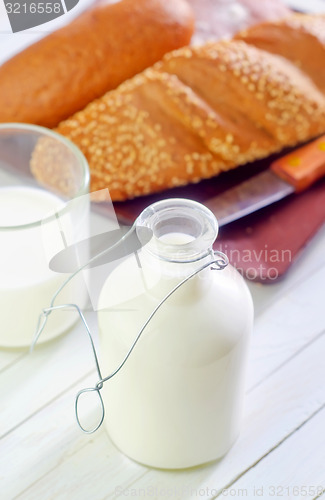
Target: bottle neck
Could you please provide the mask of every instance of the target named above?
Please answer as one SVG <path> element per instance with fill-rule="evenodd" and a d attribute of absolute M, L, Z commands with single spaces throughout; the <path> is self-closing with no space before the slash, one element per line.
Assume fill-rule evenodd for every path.
<path fill-rule="evenodd" d="M 212 259 L 212 245 L 216 238 L 218 230 L 218 224 L 213 214 L 201 204 L 190 200 L 182 199 L 169 199 L 154 204 L 145 209 L 139 217 L 136 224 L 136 228 L 138 236 L 141 242 L 141 232 L 144 228 L 151 230 L 152 238 L 143 246 L 141 254 L 141 263 L 146 280 L 181 280 Z M 207 275 L 207 269 L 202 273 Z M 202 280 L 203 275 L 199 278 Z"/>
<path fill-rule="evenodd" d="M 146 252 L 161 261 L 180 264 L 187 264 L 197 262 L 205 258 L 210 255 L 213 243 L 217 237 L 218 229 L 218 223 L 211 211 L 202 205 L 194 201 L 183 199 L 168 199 L 156 203 L 150 206 L 141 213 L 136 223 L 136 231 L 141 242 L 141 232 L 142 228 L 150 229 L 152 236 L 150 241 L 145 244 L 144 248 Z"/>

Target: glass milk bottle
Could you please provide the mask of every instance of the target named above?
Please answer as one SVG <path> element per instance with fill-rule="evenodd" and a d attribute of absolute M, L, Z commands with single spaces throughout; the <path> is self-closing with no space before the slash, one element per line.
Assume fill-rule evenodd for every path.
<path fill-rule="evenodd" d="M 208 462 L 223 456 L 238 437 L 241 419 L 248 345 L 253 321 L 253 307 L 250 294 L 243 278 L 229 265 L 221 271 L 209 266 L 186 282 L 169 297 L 151 320 L 122 369 L 103 386 L 103 399 L 107 410 L 105 422 L 110 437 L 119 449 L 134 460 L 150 466 L 162 468 L 187 468 Z M 217 235 L 218 227 L 214 214 L 200 204 L 186 199 L 170 199 L 153 204 L 143 211 L 135 224 L 141 241 L 141 227 L 152 229 L 153 236 L 136 257 L 132 255 L 120 264 L 108 277 L 101 292 L 98 312 L 102 366 L 105 374 L 113 371 L 122 361 L 142 326 L 157 305 L 180 281 L 213 259 L 212 245 Z"/>

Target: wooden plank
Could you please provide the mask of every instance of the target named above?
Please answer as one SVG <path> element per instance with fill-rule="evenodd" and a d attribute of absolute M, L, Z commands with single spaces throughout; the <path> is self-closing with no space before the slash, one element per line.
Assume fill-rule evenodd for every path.
<path fill-rule="evenodd" d="M 30 449 L 20 449 L 19 453 L 28 457 L 32 465 L 34 482 L 26 488 L 20 498 L 27 500 L 43 500 L 49 490 L 56 500 L 68 498 L 72 491 L 80 498 L 96 500 L 115 497 L 115 493 L 121 493 L 126 487 L 126 494 L 131 495 L 131 488 L 135 491 L 160 491 L 154 498 L 162 498 L 162 491 L 172 488 L 175 494 L 172 498 L 197 498 L 195 492 L 223 488 L 268 453 L 281 441 L 296 429 L 325 403 L 325 386 L 321 383 L 315 385 L 315 380 L 325 380 L 325 365 L 322 360 L 325 347 L 325 334 L 258 386 L 249 393 L 246 403 L 246 412 L 241 436 L 224 459 L 202 468 L 176 472 L 149 470 L 132 462 L 117 451 L 100 432 L 92 437 L 84 437 L 85 446 L 81 446 L 81 438 L 67 448 L 65 446 L 65 434 L 48 438 L 52 440 L 52 448 L 44 441 L 39 441 L 36 432 L 34 445 L 30 445 Z M 4 439 L 6 460 L 10 463 L 15 463 L 14 455 L 16 447 L 11 444 L 15 438 L 18 447 L 16 432 L 31 435 L 30 427 L 34 419 L 34 429 L 42 428 L 41 412 Z M 39 462 L 44 458 L 42 465 L 42 474 L 35 480 L 38 473 L 35 463 L 36 457 Z M 56 411 L 50 406 L 44 410 L 56 422 Z M 56 466 L 48 464 L 49 455 L 55 456 Z M 66 398 L 63 404 L 64 408 L 73 403 Z M 13 483 L 11 477 L 6 477 L 7 484 Z M 49 437 L 54 431 L 44 431 Z M 195 493 L 189 495 L 191 487 Z M 200 494 L 200 498 L 211 498 Z M 66 408 L 60 410 L 66 415 Z"/>
<path fill-rule="evenodd" d="M 263 498 L 281 497 L 298 499 L 315 498 L 325 492 L 325 473 L 324 469 L 325 459 L 325 435 L 324 431 L 325 415 L 325 408 L 323 408 L 300 428 L 236 482 L 228 486 L 228 490 L 247 492 L 247 498 L 255 498 L 257 489 Z M 220 494 L 221 498 L 226 495 Z"/>
<path fill-rule="evenodd" d="M 76 327 L 61 338 L 43 345 L 37 346 L 33 354 L 23 357 L 20 362 L 13 365 L 3 372 L 1 376 L 1 389 L 3 405 L 0 415 L 0 437 L 4 435 L 58 396 L 62 392 L 66 390 L 89 371 L 94 369 L 94 363 L 89 341 L 84 330 L 83 325 L 80 321 Z M 96 339 L 96 315 L 88 312 L 87 318 Z M 94 376 L 93 385 L 98 377 Z"/>
<path fill-rule="evenodd" d="M 0 347 L 0 373 L 1 373 L 17 362 L 21 361 L 24 356 L 28 356 L 26 350 L 22 351 L 18 350 L 2 349 Z"/>
<path fill-rule="evenodd" d="M 63 338 L 39 349 L 34 355 L 4 374 L 2 381 L 3 393 L 8 395 L 5 408 L 0 417 L 2 432 L 8 432 L 23 421 L 27 419 L 50 401 L 55 398 L 71 384 L 94 366 L 89 348 L 88 340 L 78 326 L 75 332 L 71 332 Z M 269 308 L 257 319 L 252 344 L 249 374 L 249 387 L 251 388 L 274 370 L 282 363 L 315 337 L 323 327 L 324 321 L 322 314 L 322 295 L 317 291 L 322 289 L 324 281 L 324 269 L 322 272 L 313 274 L 306 282 L 292 289 L 291 293 L 284 297 Z M 12 381 L 19 381 L 20 391 L 11 391 Z M 22 414 L 17 412 L 16 408 L 25 408 Z M 93 316 L 93 330 L 96 320 Z M 21 373 L 26 373 L 21 381 Z"/>
<path fill-rule="evenodd" d="M 95 495 L 97 483 L 101 483 L 100 487 L 115 488 L 125 477 L 125 472 L 129 481 L 140 476 L 147 469 L 129 460 L 114 447 L 103 428 L 94 435 L 83 434 L 78 427 L 75 419 L 73 402 L 78 389 L 90 386 L 93 381 L 93 375 L 85 378 L 56 401 L 49 405 L 1 440 L 0 468 L 1 488 L 1 498 L 12 499 L 17 497 L 25 500 L 29 499 L 68 498 L 74 498 L 78 491 L 78 498 L 88 498 L 93 500 L 96 496 L 83 497 L 83 489 L 86 483 Z M 52 490 L 43 479 L 48 475 L 54 474 L 56 486 Z M 89 419 L 96 416 L 96 408 L 90 406 L 87 413 Z M 71 469 L 65 463 L 71 459 Z"/>
<path fill-rule="evenodd" d="M 5 409 L 0 413 L 1 435 L 9 431 L 57 396 L 76 380 L 92 369 L 94 365 L 89 343 L 82 325 L 78 324 L 76 328 L 65 336 L 47 345 L 38 347 L 33 355 L 25 357 L 18 363 L 12 366 L 2 374 L 1 381 L 2 392 L 6 401 Z M 293 287 L 292 291 L 266 310 L 256 320 L 252 343 L 248 377 L 248 387 L 252 387 L 259 382 L 311 340 L 324 328 L 323 303 L 323 295 L 317 291 L 322 289 L 325 278 L 325 267 L 297 287 Z M 88 313 L 90 324 L 96 339 L 96 313 Z M 12 391 L 12 381 L 19 383 L 19 391 Z M 24 415 L 19 414 L 15 408 L 24 406 Z"/>
<path fill-rule="evenodd" d="M 251 467 L 311 416 L 325 404 L 325 387 L 323 383 L 315 384 L 315 380 L 322 381 L 325 377 L 325 365 L 323 361 L 323 355 L 325 347 L 325 335 L 324 335 L 303 351 L 248 395 L 246 403 L 246 412 L 242 432 L 240 437 L 233 447 L 223 459 L 205 467 L 186 471 L 168 473 L 164 471 L 151 470 L 137 481 L 130 483 L 124 482 L 115 493 L 107 495 L 105 499 L 117 497 L 116 493 L 125 490 L 124 495 L 135 495 L 141 491 L 156 491 L 154 498 L 162 498 L 163 494 L 172 489 L 175 499 L 196 498 L 210 499 L 214 496 L 211 491 L 215 492 L 224 488 L 236 480 L 243 472 Z M 290 461 L 290 456 L 285 458 Z"/>
<path fill-rule="evenodd" d="M 324 297 L 325 267 L 323 267 L 298 286 L 293 288 L 284 296 L 268 308 L 256 318 L 254 328 L 248 373 L 248 387 L 250 388 L 259 383 L 274 370 L 305 346 L 325 329 Z"/>
<path fill-rule="evenodd" d="M 267 349 L 271 340 L 273 344 L 272 348 L 274 357 L 277 357 L 285 342 L 289 347 L 288 334 L 284 336 L 276 323 L 278 318 L 284 314 L 279 312 L 282 306 L 287 309 L 290 305 L 290 301 L 297 301 L 303 288 L 307 287 L 304 300 L 308 301 L 303 305 L 310 308 L 310 316 L 304 315 L 308 322 L 310 317 L 314 322 L 319 321 L 318 304 L 320 312 L 322 309 L 321 303 L 322 299 L 322 294 L 317 294 L 314 299 L 312 293 L 318 286 L 321 291 L 322 284 L 319 275 L 322 270 L 316 269 L 309 277 L 305 284 L 297 286 L 296 281 L 301 277 L 300 272 L 298 277 L 293 282 L 290 278 L 290 286 L 286 284 L 286 288 L 293 291 L 283 299 L 284 294 L 280 293 L 280 289 L 275 284 L 276 290 L 271 286 L 264 287 L 257 285 L 259 291 L 266 294 L 267 299 L 264 303 L 264 308 L 261 313 L 257 315 L 255 330 L 255 340 L 252 348 L 265 351 L 264 356 L 254 356 L 254 359 L 260 358 L 259 365 L 266 371 L 269 363 L 265 364 L 265 356 L 268 356 Z M 69 339 L 72 335 L 75 337 L 60 349 L 60 357 L 62 354 L 62 361 L 69 356 L 70 349 L 75 350 L 75 346 L 71 347 L 71 343 L 80 346 L 80 342 L 86 350 L 88 347 L 84 332 L 80 331 L 80 325 L 77 327 L 78 333 L 69 332 Z M 8 368 L 23 356 L 23 352 L 4 350 L 0 352 L 0 371 Z M 17 372 L 25 371 L 26 366 L 31 367 L 31 364 L 37 366 L 39 354 L 39 348 L 32 358 L 26 358 L 23 364 L 14 370 L 10 370 L 7 376 L 14 380 Z M 44 349 L 44 357 L 48 356 L 56 358 L 57 343 L 61 344 L 62 339 L 48 345 L 48 350 Z M 299 317 L 298 328 L 300 324 L 300 316 L 303 315 L 304 310 L 300 308 L 293 311 L 291 306 L 288 312 L 289 321 Z M 319 265 L 318 252 L 312 252 L 311 258 L 307 258 L 309 267 L 312 263 Z M 325 254 L 325 231 L 324 236 L 320 243 L 324 243 L 316 247 L 319 249 L 320 254 Z M 308 340 L 309 324 L 304 331 Z M 297 341 L 299 336 L 291 330 L 292 335 Z M 256 373 L 250 377 L 256 380 Z M 271 307 L 274 303 L 278 303 L 275 307 Z M 256 303 L 256 296 L 254 300 Z"/>
<path fill-rule="evenodd" d="M 307 279 L 313 274 L 325 266 L 325 224 L 321 229 L 308 244 L 292 267 L 291 267 L 283 280 L 272 284 L 266 285 L 259 283 L 251 282 L 247 282 L 253 298 L 256 317 L 291 290 Z"/>
<path fill-rule="evenodd" d="M 22 456 L 24 467 L 29 460 L 35 460 L 35 466 L 30 476 L 25 478 L 24 489 L 44 475 L 48 476 L 52 467 L 54 479 L 58 472 L 49 457 L 55 456 L 62 465 L 60 472 L 65 478 L 70 466 L 66 466 L 67 452 L 75 463 L 79 463 L 79 445 L 74 442 L 75 433 L 71 438 L 73 443 L 69 452 L 64 446 L 69 437 L 62 437 L 61 433 L 54 434 L 49 456 L 46 444 L 33 448 L 33 439 L 38 443 L 43 434 L 52 435 L 53 429 L 44 430 L 43 413 L 48 411 L 55 421 L 63 415 L 63 427 L 67 412 L 66 405 L 73 406 L 73 394 L 67 399 L 63 410 L 60 402 L 61 398 L 37 414 L 40 409 L 67 388 L 71 373 L 76 373 L 76 378 L 84 374 L 84 368 L 93 367 L 89 345 L 84 332 L 77 333 L 71 332 L 67 336 L 37 350 L 33 363 L 33 367 L 28 374 L 32 377 L 33 390 L 28 389 L 29 381 L 26 375 L 20 383 L 21 391 L 15 391 L 16 397 L 12 396 L 11 403 L 12 412 L 6 410 L 6 421 L 10 421 L 13 413 L 14 427 L 26 419 L 31 418 L 5 438 L 10 451 L 8 463 L 15 464 L 18 456 Z M 279 357 L 282 351 L 291 356 L 306 343 L 310 342 L 317 334 L 320 326 L 324 325 L 322 313 L 322 295 L 324 276 L 318 272 L 311 275 L 307 281 L 296 287 L 291 287 L 289 293 L 276 299 L 257 319 L 252 345 L 252 366 L 261 356 L 265 356 L 264 362 L 250 376 L 251 386 L 260 380 L 258 373 L 263 377 L 279 366 Z M 102 435 L 93 436 L 86 455 L 81 461 L 80 470 L 87 470 L 87 453 L 95 464 L 107 456 L 102 447 Z M 108 485 L 111 492 L 116 486 L 127 484 L 133 481 L 139 472 L 133 473 L 133 463 L 117 452 L 123 459 L 124 472 L 119 473 L 119 483 L 113 480 L 113 476 L 109 473 Z M 20 380 L 22 374 L 27 371 L 18 369 L 11 372 L 11 376 L 5 377 L 5 382 L 12 387 L 13 381 Z M 26 437 L 28 449 L 20 455 L 21 432 Z M 71 428 L 67 425 L 67 436 L 76 425 L 71 421 Z M 104 479 L 110 467 L 105 467 L 105 471 L 99 468 Z M 269 363 L 267 353 L 269 348 L 274 351 Z M 17 420 L 17 408 L 24 409 Z M 36 395 L 39 391 L 42 396 L 40 405 Z M 21 394 L 26 391 L 28 397 L 21 400 Z M 188 472 L 175 474 L 187 478 Z M 199 476 L 193 484 L 202 484 Z M 272 322 L 273 329 L 267 329 L 268 322 Z M 173 480 L 174 474 L 163 473 Z M 34 372 L 37 372 L 38 383 L 35 382 Z M 285 329 L 289 327 L 290 334 L 288 338 Z M 26 412 L 25 404 L 30 400 Z M 42 466 L 41 472 L 38 467 L 41 462 Z M 23 465 L 18 475 L 21 477 Z M 264 364 L 268 367 L 265 374 Z M 64 365 L 69 364 L 69 371 Z M 115 456 L 112 461 L 119 460 Z M 11 476 L 11 483 L 15 482 Z M 273 340 L 270 346 L 271 335 Z"/>

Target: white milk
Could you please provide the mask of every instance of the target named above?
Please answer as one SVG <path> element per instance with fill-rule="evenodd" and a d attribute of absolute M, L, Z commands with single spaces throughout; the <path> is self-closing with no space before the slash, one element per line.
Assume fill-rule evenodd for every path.
<path fill-rule="evenodd" d="M 117 447 L 130 457 L 147 465 L 164 468 L 185 468 L 208 462 L 224 455 L 238 436 L 241 421 L 248 342 L 253 320 L 252 300 L 243 278 L 229 265 L 222 271 L 207 269 L 192 279 L 170 297 L 154 317 L 121 371 L 104 385 L 103 393 L 106 410 L 105 423 L 110 436 Z M 193 253 L 193 245 L 206 241 L 206 249 L 211 245 L 217 233 L 193 237 L 180 226 L 154 239 L 140 253 L 142 268 L 138 267 L 133 255 L 113 271 L 103 287 L 100 299 L 99 322 L 103 376 L 108 375 L 119 365 L 128 351 L 141 327 L 160 300 L 185 276 L 212 258 L 205 253 L 197 262 L 185 263 L 184 255 Z M 169 213 L 167 209 L 175 203 L 182 207 L 182 202 L 192 218 L 200 205 L 186 200 L 169 200 L 153 205 L 159 216 Z M 166 257 L 169 251 L 173 260 L 180 258 L 180 262 L 164 262 L 156 252 L 155 243 Z M 202 208 L 201 216 L 205 216 L 208 211 Z"/>
<path fill-rule="evenodd" d="M 63 202 L 56 196 L 40 189 L 27 187 L 0 187 L 0 345 L 7 347 L 25 346 L 30 344 L 35 331 L 38 317 L 42 309 L 49 306 L 52 296 L 66 278 L 65 274 L 54 273 L 49 268 L 49 255 L 45 251 L 42 235 L 46 235 L 46 245 L 53 255 L 63 248 L 63 242 L 58 236 L 57 232 L 50 230 L 50 225 L 38 224 L 33 227 L 27 226 L 21 229 L 12 227 L 26 225 L 39 221 L 63 206 Z M 48 340 L 58 335 L 71 326 L 77 318 L 75 312 L 60 311 L 53 314 L 48 318 L 48 326 L 39 341 Z M 71 286 L 60 295 L 60 303 L 70 302 L 73 294 L 74 301 L 78 301 L 80 284 L 77 279 Z M 68 214 L 65 218 L 67 224 Z"/>

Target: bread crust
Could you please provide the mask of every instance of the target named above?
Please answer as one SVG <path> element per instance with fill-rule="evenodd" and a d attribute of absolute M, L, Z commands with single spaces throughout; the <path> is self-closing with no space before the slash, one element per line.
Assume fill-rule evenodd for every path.
<path fill-rule="evenodd" d="M 298 14 L 295 14 L 278 21 L 263 23 L 259 24 L 241 32 L 236 35 L 235 39 L 244 41 L 244 42 L 274 54 L 279 55 L 290 61 L 305 72 L 313 81 L 324 94 L 325 92 L 325 73 L 323 65 L 325 60 L 325 15 L 319 15 L 315 16 Z"/>
<path fill-rule="evenodd" d="M 119 201 L 198 181 L 254 160 L 268 156 L 286 146 L 292 146 L 325 132 L 325 97 L 305 74 L 288 61 L 248 45 L 244 42 L 231 40 L 211 43 L 201 47 L 186 47 L 166 55 L 162 61 L 89 105 L 82 111 L 60 124 L 57 131 L 72 140 L 85 155 L 89 163 L 92 176 L 91 191 L 109 187 L 112 200 Z"/>
<path fill-rule="evenodd" d="M 27 48 L 5 63 L 0 68 L 0 122 L 24 122 L 53 127 L 103 94 L 162 58 L 165 53 L 189 43 L 194 27 L 192 11 L 184 0 L 175 0 L 171 2 L 163 0 L 125 0 L 112 4 L 103 0 L 67 25 Z"/>

